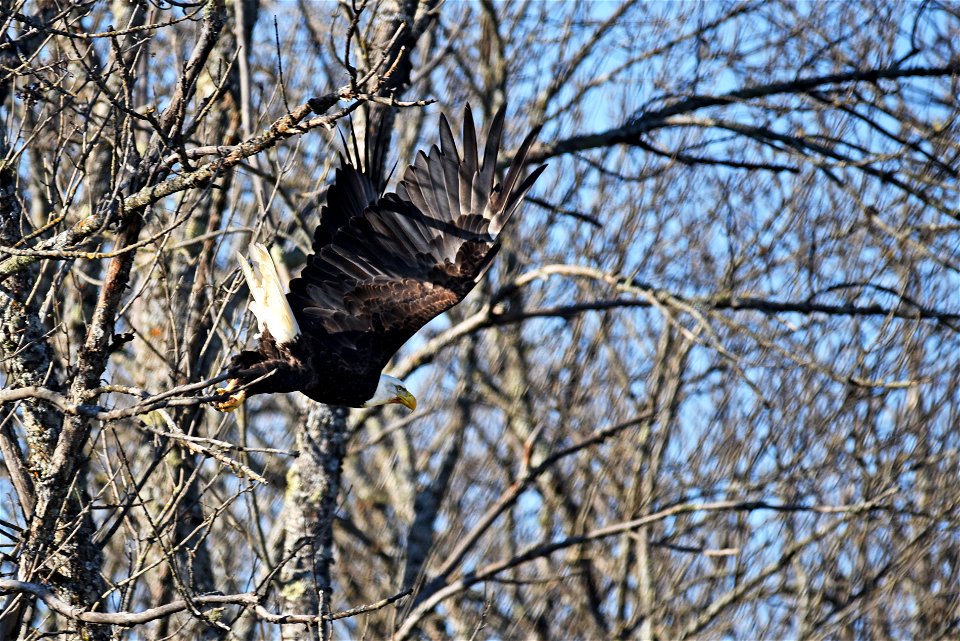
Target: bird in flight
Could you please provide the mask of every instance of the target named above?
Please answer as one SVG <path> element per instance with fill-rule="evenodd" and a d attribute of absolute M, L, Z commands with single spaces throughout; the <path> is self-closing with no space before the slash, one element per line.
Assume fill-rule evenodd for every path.
<path fill-rule="evenodd" d="M 233 411 L 250 395 L 298 391 L 323 404 L 362 407 L 398 403 L 415 410 L 416 400 L 399 379 L 381 372 L 393 355 L 427 322 L 460 302 L 482 278 L 499 249 L 499 235 L 546 166 L 540 166 L 523 178 L 526 156 L 540 128 L 535 129 L 523 140 L 501 185 L 496 182 L 496 166 L 504 122 L 504 107 L 497 112 L 488 130 L 481 163 L 472 111 L 465 107 L 461 158 L 447 118 L 440 117 L 440 147 L 433 145 L 428 154 L 419 151 L 414 164 L 407 167 L 394 193 L 383 193 L 385 182 L 369 160 L 343 158 L 327 195 L 314 236 L 313 251 L 299 277 L 291 280 L 287 295 L 269 251 L 261 244 L 251 245 L 248 258 L 237 254 L 252 297 L 249 307 L 257 318 L 260 334 L 257 349 L 241 351 L 230 363 L 230 377 L 213 406 L 222 411 Z"/>

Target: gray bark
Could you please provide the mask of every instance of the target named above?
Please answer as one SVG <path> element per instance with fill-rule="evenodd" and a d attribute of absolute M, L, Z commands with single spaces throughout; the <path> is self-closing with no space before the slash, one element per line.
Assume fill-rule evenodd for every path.
<path fill-rule="evenodd" d="M 311 403 L 309 410 L 297 433 L 297 447 L 299 455 L 288 476 L 288 488 L 282 520 L 285 529 L 284 566 L 280 574 L 282 589 L 279 596 L 283 612 L 326 615 L 330 614 L 333 589 L 331 570 L 334 563 L 333 528 L 338 497 L 341 487 L 341 476 L 345 447 L 347 409 Z M 306 632 L 298 626 L 286 626 L 281 630 L 284 640 L 303 639 L 305 634 L 312 639 L 330 639 L 330 623 L 320 625 L 308 625 Z"/>

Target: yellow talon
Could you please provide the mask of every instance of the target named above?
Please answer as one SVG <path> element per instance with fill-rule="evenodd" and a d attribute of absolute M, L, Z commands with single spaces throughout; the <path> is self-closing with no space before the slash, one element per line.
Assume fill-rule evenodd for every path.
<path fill-rule="evenodd" d="M 229 395 L 226 400 L 219 402 L 213 402 L 212 404 L 215 409 L 222 412 L 232 412 L 243 403 L 246 397 L 246 390 L 241 390 L 235 394 L 229 394 L 237 385 L 237 380 L 230 380 L 226 387 L 215 390 L 215 394 Z"/>

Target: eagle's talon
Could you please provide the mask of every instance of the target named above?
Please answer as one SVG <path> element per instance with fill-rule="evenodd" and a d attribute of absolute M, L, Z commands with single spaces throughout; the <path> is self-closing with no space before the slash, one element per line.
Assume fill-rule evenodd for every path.
<path fill-rule="evenodd" d="M 226 387 L 215 390 L 215 394 L 222 395 L 228 395 L 225 401 L 216 401 L 212 403 L 213 407 L 217 410 L 223 412 L 231 412 L 241 405 L 245 399 L 246 395 L 245 391 L 241 390 L 235 394 L 230 394 L 236 382 L 232 382 Z"/>

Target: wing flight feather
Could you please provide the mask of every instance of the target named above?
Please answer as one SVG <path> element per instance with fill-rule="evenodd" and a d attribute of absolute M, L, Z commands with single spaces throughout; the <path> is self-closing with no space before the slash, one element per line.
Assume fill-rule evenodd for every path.
<path fill-rule="evenodd" d="M 540 167 L 521 181 L 527 153 L 537 132 L 528 135 L 512 162 L 501 190 L 494 188 L 494 177 L 504 122 L 504 109 L 499 110 L 492 121 L 484 146 L 483 165 L 479 166 L 477 133 L 469 105 L 464 112 L 462 159 L 447 118 L 441 116 L 439 127 L 440 146 L 433 145 L 428 154 L 418 151 L 414 163 L 406 168 L 395 193 L 380 195 L 379 179 L 366 174 L 355 149 L 356 164 L 344 158 L 328 193 L 314 241 L 314 251 L 299 278 L 291 281 L 290 303 L 313 352 L 327 354 L 327 359 L 354 363 L 354 375 L 376 377 L 396 350 L 428 321 L 462 300 L 486 271 L 498 248 L 497 236 L 544 168 Z"/>

